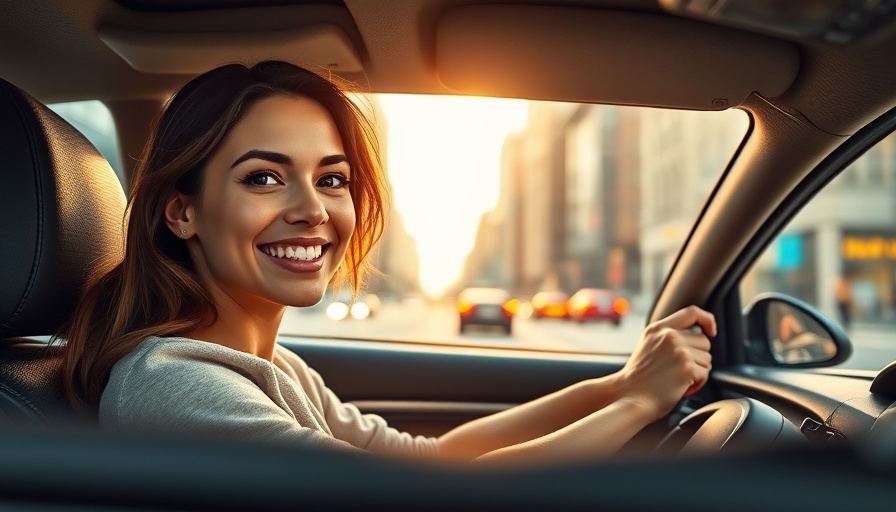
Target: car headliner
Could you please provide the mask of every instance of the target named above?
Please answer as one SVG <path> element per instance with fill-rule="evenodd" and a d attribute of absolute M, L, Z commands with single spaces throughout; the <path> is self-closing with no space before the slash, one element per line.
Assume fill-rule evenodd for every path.
<path fill-rule="evenodd" d="M 794 109 L 830 133 L 848 134 L 869 120 L 869 108 L 875 103 L 884 109 L 893 103 L 894 91 L 880 91 L 881 82 L 891 83 L 896 74 L 891 66 L 879 66 L 881 56 L 895 53 L 896 37 L 875 44 L 844 47 L 790 41 L 664 13 L 653 0 L 628 1 L 584 0 L 563 3 L 490 0 L 486 6 L 459 0 L 375 0 L 260 2 L 217 0 L 174 2 L 163 0 L 83 0 L 78 2 L 47 0 L 38 4 L 7 2 L 0 24 L 2 46 L 17 50 L 3 52 L 0 62 L 5 77 L 45 102 L 93 99 L 116 101 L 167 96 L 194 73 L 226 61 L 252 61 L 267 56 L 320 65 L 339 64 L 350 71 L 341 74 L 376 92 L 483 94 L 559 100 L 586 101 L 715 110 L 741 104 L 752 90 L 766 97 L 785 96 Z M 824 103 L 819 88 L 850 102 Z M 320 41 L 329 48 L 312 51 Z M 820 74 L 831 76 L 825 80 L 814 78 Z"/>
<path fill-rule="evenodd" d="M 707 201 L 653 311 L 654 319 L 687 304 L 705 302 L 736 258 L 787 194 L 828 154 L 857 130 L 896 105 L 896 70 L 891 56 L 896 54 L 896 38 L 891 31 L 865 43 L 843 46 L 724 25 L 664 11 L 656 1 L 569 0 L 562 3 L 494 0 L 321 0 L 315 1 L 171 0 L 46 0 L 40 3 L 5 1 L 0 27 L 0 69 L 4 77 L 47 103 L 85 99 L 105 100 L 117 122 L 123 154 L 139 155 L 151 122 L 166 98 L 194 73 L 223 62 L 280 58 L 323 66 L 373 92 L 487 95 L 708 110 L 740 107 L 750 115 L 753 125 L 748 140 Z M 126 174 L 134 159 L 125 159 Z"/>

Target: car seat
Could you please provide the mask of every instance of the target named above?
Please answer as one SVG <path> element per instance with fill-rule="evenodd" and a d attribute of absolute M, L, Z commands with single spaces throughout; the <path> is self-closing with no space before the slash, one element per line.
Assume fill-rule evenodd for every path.
<path fill-rule="evenodd" d="M 120 182 L 109 164 L 84 136 L 44 105 L 11 83 L 0 79 L 0 149 L 4 158 L 0 191 L 0 326 L 0 422 L 51 423 L 76 418 L 62 391 L 60 348 L 46 343 L 67 319 L 92 271 L 100 265 L 120 260 L 123 247 L 122 235 L 125 198 Z"/>

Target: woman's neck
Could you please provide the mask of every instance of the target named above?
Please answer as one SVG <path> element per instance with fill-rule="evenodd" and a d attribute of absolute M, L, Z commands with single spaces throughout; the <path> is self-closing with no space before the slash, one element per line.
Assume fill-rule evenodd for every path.
<path fill-rule="evenodd" d="M 280 324 L 286 307 L 281 305 L 271 305 L 249 309 L 231 301 L 216 301 L 217 318 L 212 324 L 195 329 L 183 334 L 191 338 L 214 343 L 260 357 L 270 361 L 273 357 L 273 353 Z"/>

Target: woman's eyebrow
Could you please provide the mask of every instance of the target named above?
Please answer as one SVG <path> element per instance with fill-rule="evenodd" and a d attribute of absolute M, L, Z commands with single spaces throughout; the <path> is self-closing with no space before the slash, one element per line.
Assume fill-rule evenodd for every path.
<path fill-rule="evenodd" d="M 254 149 L 247 152 L 235 160 L 231 166 L 232 168 L 247 160 L 254 159 L 260 159 L 283 165 L 292 165 L 292 160 L 287 155 L 275 152 Z"/>
<path fill-rule="evenodd" d="M 347 156 L 340 154 L 335 154 L 337 155 L 332 155 L 322 158 L 319 165 L 322 167 L 324 166 L 333 165 L 344 162 L 348 162 Z"/>

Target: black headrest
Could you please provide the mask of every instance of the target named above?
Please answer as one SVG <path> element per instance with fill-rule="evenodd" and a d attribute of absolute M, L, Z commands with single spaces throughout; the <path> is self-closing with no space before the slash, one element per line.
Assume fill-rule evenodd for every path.
<path fill-rule="evenodd" d="M 87 279 L 96 268 L 108 268 L 110 262 L 120 261 L 123 245 L 122 233 L 125 198 L 120 182 L 107 161 L 79 132 L 42 104 L 10 83 L 0 80 L 0 174 L 3 178 L 0 184 L 0 338 L 53 334 L 69 316 Z"/>

